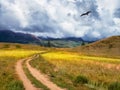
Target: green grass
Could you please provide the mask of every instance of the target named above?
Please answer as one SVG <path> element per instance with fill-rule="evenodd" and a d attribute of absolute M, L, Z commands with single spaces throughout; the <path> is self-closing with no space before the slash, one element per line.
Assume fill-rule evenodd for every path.
<path fill-rule="evenodd" d="M 89 81 L 87 77 L 80 75 L 79 75 L 75 78 L 74 83 L 77 84 L 87 84 L 88 82 Z"/>
<path fill-rule="evenodd" d="M 32 83 L 33 84 L 38 88 L 40 88 L 44 90 L 50 90 L 48 88 L 36 79 L 32 76 L 27 68 L 26 63 L 25 65 L 25 60 L 23 63 L 23 67 L 24 71 L 28 78 Z"/>
<path fill-rule="evenodd" d="M 120 90 L 120 82 L 114 82 L 110 84 L 108 88 L 108 90 Z"/>

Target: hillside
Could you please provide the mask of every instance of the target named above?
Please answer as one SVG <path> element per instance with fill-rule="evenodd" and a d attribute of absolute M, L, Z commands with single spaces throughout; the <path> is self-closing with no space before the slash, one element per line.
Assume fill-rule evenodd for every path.
<path fill-rule="evenodd" d="M 0 42 L 16 43 L 29 44 L 34 44 L 41 45 L 47 47 L 54 47 L 65 48 L 65 47 L 67 48 L 74 47 L 82 45 L 82 43 L 90 43 L 89 41 L 85 41 L 81 38 L 70 37 L 66 38 L 48 38 L 38 37 L 31 34 L 27 34 L 18 32 L 14 32 L 10 30 L 0 30 Z M 49 43 L 51 45 L 48 45 L 48 41 Z"/>
<path fill-rule="evenodd" d="M 80 38 L 75 37 L 71 37 L 61 38 L 46 38 L 40 37 L 38 38 L 42 39 L 44 46 L 48 45 L 48 41 L 51 47 L 65 48 L 69 48 L 79 46 L 83 44 L 83 43 L 87 44 L 93 42 L 91 41 L 92 42 L 88 41 L 84 41 L 82 38 L 78 37 Z"/>
<path fill-rule="evenodd" d="M 0 42 L 4 42 L 17 43 L 39 43 L 40 45 L 40 39 L 33 35 L 29 34 L 21 33 L 15 32 L 8 30 L 0 30 Z"/>
<path fill-rule="evenodd" d="M 88 55 L 102 56 L 111 57 L 119 57 L 120 59 L 120 36 L 113 36 L 111 37 L 97 41 L 96 42 L 80 47 L 82 46 L 76 47 L 74 51 L 81 52 Z"/>

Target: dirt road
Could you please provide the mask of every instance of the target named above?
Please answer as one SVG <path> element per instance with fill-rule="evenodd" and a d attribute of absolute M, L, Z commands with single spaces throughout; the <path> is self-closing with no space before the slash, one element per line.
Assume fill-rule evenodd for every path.
<path fill-rule="evenodd" d="M 25 59 L 21 59 L 23 60 L 19 60 L 16 65 L 16 71 L 19 77 L 22 81 L 25 88 L 25 90 L 42 90 L 37 88 L 30 82 L 30 81 L 25 74 L 23 70 L 22 64 Z"/>
<path fill-rule="evenodd" d="M 63 89 L 57 86 L 57 85 L 50 81 L 48 77 L 45 77 L 47 76 L 41 73 L 41 72 L 36 69 L 30 66 L 32 65 L 29 64 L 29 60 L 30 61 L 33 59 L 28 59 L 26 62 L 27 67 L 31 74 L 39 81 L 46 86 L 51 90 L 66 90 L 64 89 Z"/>
<path fill-rule="evenodd" d="M 23 84 L 25 88 L 25 90 L 41 90 L 43 89 L 39 89 L 35 87 L 27 77 L 24 72 L 22 64 L 24 60 L 27 62 L 25 62 L 28 69 L 33 77 L 34 77 L 44 85 L 46 86 L 51 90 L 65 90 L 67 89 L 63 89 L 58 86 L 51 81 L 50 80 L 48 77 L 45 77 L 47 76 L 36 69 L 32 67 L 31 66 L 29 63 L 32 59 L 33 58 L 36 58 L 38 56 L 34 56 L 31 58 L 19 60 L 17 63 L 16 67 L 16 71 L 19 77 L 23 82 Z"/>

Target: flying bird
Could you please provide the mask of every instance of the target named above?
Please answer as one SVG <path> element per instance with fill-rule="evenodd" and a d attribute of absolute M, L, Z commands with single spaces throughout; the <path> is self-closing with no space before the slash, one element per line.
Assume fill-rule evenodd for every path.
<path fill-rule="evenodd" d="M 90 11 L 87 12 L 80 15 L 82 16 L 87 15 L 92 12 Z"/>

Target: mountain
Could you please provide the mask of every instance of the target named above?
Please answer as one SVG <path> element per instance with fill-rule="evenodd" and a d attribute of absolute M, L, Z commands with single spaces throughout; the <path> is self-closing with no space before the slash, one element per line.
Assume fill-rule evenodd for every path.
<path fill-rule="evenodd" d="M 36 44 L 48 47 L 56 47 L 63 48 L 67 47 L 66 48 L 74 47 L 84 44 L 82 43 L 86 44 L 91 42 L 88 41 L 85 41 L 81 38 L 72 37 L 62 38 L 48 38 L 50 37 L 45 38 L 41 37 L 37 37 L 31 34 L 27 34 L 18 32 L 14 32 L 9 30 L 0 30 L 0 42 L 4 42 L 15 43 L 27 43 Z"/>
<path fill-rule="evenodd" d="M 67 48 L 74 47 L 84 44 L 82 43 L 86 44 L 91 42 L 85 41 L 81 38 L 72 37 L 60 38 L 54 38 L 46 37 L 48 38 L 38 37 L 41 38 L 43 40 L 44 44 L 44 46 L 48 46 L 47 45 L 53 47 L 65 48 L 66 47 Z M 48 45 L 48 44 L 49 44 L 50 45 Z"/>
<path fill-rule="evenodd" d="M 10 31 L 11 30 L 0 30 L 0 42 L 5 42 L 18 43 L 39 43 L 40 45 L 41 41 L 41 40 L 35 36 L 34 35 L 22 33 Z"/>
<path fill-rule="evenodd" d="M 120 58 L 120 36 L 111 36 L 113 37 L 109 37 L 95 42 L 84 46 L 79 46 L 75 48 L 74 47 L 74 51 L 81 52 L 88 55 L 102 56 L 111 57 L 115 57 Z"/>
<path fill-rule="evenodd" d="M 48 38 L 38 37 L 41 38 L 44 40 L 60 40 L 73 41 L 85 41 L 83 39 L 79 37 L 80 38 L 75 37 L 71 37 L 61 38 L 54 38 L 46 37 Z"/>

